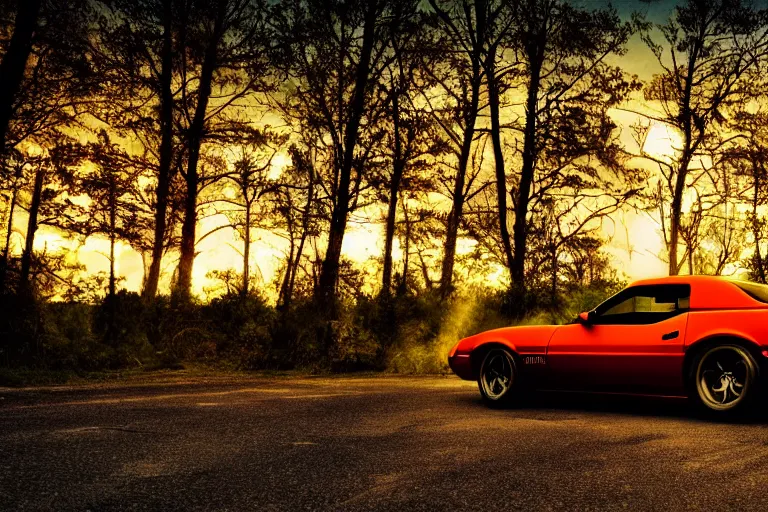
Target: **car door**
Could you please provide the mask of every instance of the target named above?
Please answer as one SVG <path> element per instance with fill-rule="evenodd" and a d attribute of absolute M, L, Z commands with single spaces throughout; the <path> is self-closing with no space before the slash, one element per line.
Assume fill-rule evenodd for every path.
<path fill-rule="evenodd" d="M 588 325 L 576 323 L 558 328 L 550 340 L 547 353 L 547 360 L 551 381 L 556 387 L 564 389 L 627 392 L 677 393 L 683 389 L 682 367 L 684 354 L 683 350 L 690 297 L 690 285 L 676 285 L 631 286 L 597 307 Z"/>

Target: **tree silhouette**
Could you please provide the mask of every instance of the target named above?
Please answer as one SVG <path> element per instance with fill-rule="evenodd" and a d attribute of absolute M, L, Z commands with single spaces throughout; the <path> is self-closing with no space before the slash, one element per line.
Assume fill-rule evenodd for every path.
<path fill-rule="evenodd" d="M 62 135 L 51 141 L 51 149 L 27 158 L 33 180 L 31 196 L 25 208 L 28 216 L 24 247 L 21 258 L 18 294 L 28 296 L 34 292 L 31 282 L 37 269 L 32 268 L 36 262 L 34 248 L 36 235 L 40 226 L 66 226 L 71 217 L 70 208 L 71 202 L 67 196 L 74 183 L 74 176 L 68 164 L 74 153 L 74 144 Z M 37 270 L 42 270 L 42 265 L 39 265 Z"/>
<path fill-rule="evenodd" d="M 752 236 L 752 252 L 745 266 L 750 269 L 753 279 L 759 282 L 766 283 L 768 271 L 764 249 L 767 234 L 764 207 L 768 202 L 768 170 L 765 163 L 768 158 L 768 117 L 762 108 L 754 111 L 745 108 L 740 110 L 730 119 L 732 128 L 743 135 L 725 154 L 724 172 L 731 173 L 732 179 L 737 181 L 734 187 L 742 203 L 747 205 L 744 229 L 737 231 L 737 237 L 747 239 L 747 232 Z M 714 231 L 720 226 L 718 221 L 713 226 Z"/>
<path fill-rule="evenodd" d="M 150 212 L 142 209 L 140 202 L 135 199 L 141 194 L 137 189 L 139 178 L 143 171 L 142 167 L 136 167 L 135 162 L 125 151 L 112 141 L 106 131 L 101 131 L 97 141 L 81 146 L 72 146 L 67 161 L 75 180 L 71 188 L 71 194 L 82 194 L 88 197 L 87 205 L 74 203 L 69 206 L 68 222 L 62 227 L 85 237 L 96 235 L 105 236 L 109 241 L 109 251 L 106 256 L 109 262 L 106 303 L 107 311 L 105 339 L 110 345 L 116 342 L 117 289 L 116 258 L 115 250 L 119 241 L 134 245 L 139 243 L 143 227 L 149 223 Z"/>
<path fill-rule="evenodd" d="M 319 210 L 315 195 L 318 193 L 316 164 L 310 152 L 303 151 L 295 146 L 290 149 L 292 164 L 284 169 L 272 199 L 275 233 L 288 241 L 288 249 L 285 260 L 285 265 L 279 287 L 277 305 L 283 311 L 288 311 L 295 295 L 297 277 L 302 268 L 302 261 L 305 257 L 307 243 L 308 239 L 316 240 L 319 234 Z M 311 273 L 305 271 L 305 279 L 311 277 Z M 313 292 L 316 284 L 313 279 Z"/>
<path fill-rule="evenodd" d="M 610 208 L 594 203 L 587 218 L 575 223 L 576 228 L 587 226 L 591 219 L 616 210 L 628 190 L 610 186 L 612 180 L 623 171 L 614 131 L 616 126 L 607 114 L 608 109 L 619 104 L 638 85 L 620 69 L 607 63 L 609 56 L 623 54 L 632 27 L 620 20 L 615 10 L 609 9 L 591 11 L 581 10 L 558 0 L 543 2 L 521 2 L 518 6 L 517 27 L 512 46 L 521 64 L 519 70 L 526 98 L 524 120 L 519 127 L 522 139 L 520 174 L 510 192 L 514 211 L 514 251 L 510 269 L 513 286 L 524 290 L 527 258 L 529 213 L 538 200 L 552 201 L 553 195 L 572 196 L 575 203 L 567 210 L 576 212 L 575 204 L 594 196 L 607 195 Z M 613 177 L 605 176 L 606 171 L 614 173 Z"/>
<path fill-rule="evenodd" d="M 109 86 L 103 90 L 100 100 L 99 116 L 109 123 L 112 128 L 122 134 L 134 137 L 141 143 L 145 157 L 147 170 L 154 178 L 152 205 L 154 212 L 153 234 L 150 246 L 151 257 L 142 292 L 145 298 L 152 298 L 157 294 L 161 271 L 162 259 L 168 247 L 169 198 L 173 179 L 173 165 L 175 137 L 174 120 L 175 98 L 173 82 L 178 70 L 177 53 L 179 48 L 173 37 L 178 31 L 178 11 L 180 3 L 172 0 L 119 0 L 105 5 L 99 21 L 99 27 L 92 52 L 102 75 Z"/>
<path fill-rule="evenodd" d="M 440 281 L 440 294 L 445 297 L 452 291 L 457 239 L 465 205 L 473 179 L 468 174 L 476 132 L 476 123 L 481 107 L 481 89 L 483 78 L 483 56 L 486 44 L 486 17 L 485 2 L 474 2 L 467 0 L 459 2 L 430 0 L 430 5 L 436 13 L 445 36 L 445 61 L 434 68 L 433 79 L 450 99 L 447 110 L 451 117 L 441 123 L 450 141 L 457 160 L 450 193 L 452 202 L 446 221 L 446 230 Z"/>
<path fill-rule="evenodd" d="M 655 42 L 649 32 L 644 35 L 645 42 L 653 52 L 662 70 L 646 88 L 645 96 L 647 100 L 659 104 L 663 114 L 649 118 L 673 127 L 682 135 L 682 146 L 676 149 L 677 157 L 672 163 L 646 155 L 658 164 L 667 182 L 659 201 L 664 201 L 666 211 L 662 219 L 669 252 L 669 275 L 677 275 L 681 270 L 686 258 L 678 258 L 679 241 L 684 221 L 682 208 L 684 192 L 702 168 L 701 155 L 720 151 L 726 142 L 715 136 L 723 125 L 731 108 L 742 104 L 755 95 L 749 72 L 764 58 L 768 47 L 768 25 L 764 23 L 765 13 L 737 0 L 708 0 L 704 1 L 691 1 L 676 7 L 673 15 L 667 23 L 659 27 L 666 45 Z"/>
<path fill-rule="evenodd" d="M 181 129 L 184 141 L 184 164 L 182 174 L 186 185 L 183 206 L 180 254 L 174 294 L 185 303 L 191 299 L 192 272 L 195 256 L 198 198 L 201 188 L 213 181 L 210 176 L 204 177 L 198 168 L 203 142 L 219 134 L 226 134 L 245 124 L 238 114 L 242 112 L 240 106 L 253 100 L 254 94 L 264 91 L 269 85 L 264 71 L 267 61 L 266 7 L 260 0 L 235 0 L 205 1 L 194 2 L 181 12 L 180 47 L 186 56 L 181 63 L 181 97 L 179 104 Z"/>
<path fill-rule="evenodd" d="M 235 192 L 233 196 L 223 193 L 216 199 L 216 203 L 222 203 L 225 208 L 216 210 L 223 213 L 229 218 L 229 225 L 237 232 L 238 236 L 243 242 L 243 268 L 239 290 L 242 295 L 247 295 L 251 290 L 250 257 L 254 230 L 258 228 L 270 228 L 267 222 L 269 207 L 268 196 L 276 191 L 279 185 L 270 175 L 273 159 L 281 143 L 281 139 L 261 132 L 252 132 L 248 138 L 235 145 L 232 149 L 234 159 L 231 170 L 226 173 L 226 186 L 234 186 Z"/>
<path fill-rule="evenodd" d="M 390 49 L 392 57 L 384 71 L 380 86 L 386 111 L 387 130 L 382 141 L 385 157 L 390 163 L 391 169 L 384 177 L 384 196 L 387 206 L 385 217 L 381 294 L 385 299 L 392 293 L 393 262 L 393 245 L 395 237 L 401 189 L 425 182 L 417 177 L 431 167 L 431 163 L 448 149 L 438 124 L 428 110 L 419 103 L 420 92 L 434 85 L 426 70 L 435 60 L 435 52 L 439 50 L 425 15 L 417 10 L 416 2 L 402 2 L 395 5 L 390 32 Z"/>
<path fill-rule="evenodd" d="M 371 96 L 387 59 L 384 14 L 391 7 L 385 0 L 365 1 L 352 0 L 329 2 L 314 0 L 305 2 L 294 1 L 286 2 L 276 17 L 284 69 L 290 79 L 284 111 L 291 111 L 304 119 L 309 128 L 321 138 L 330 137 L 331 144 L 324 151 L 330 179 L 326 190 L 331 205 L 327 247 L 324 255 L 317 298 L 324 309 L 334 316 L 336 307 L 336 288 L 339 278 L 342 245 L 350 212 L 356 208 L 370 154 L 370 141 L 361 145 L 361 133 L 376 127 L 365 124 L 365 115 L 371 112 Z"/>
<path fill-rule="evenodd" d="M 4 153 L 9 122 L 12 117 L 17 94 L 21 88 L 29 56 L 32 50 L 33 38 L 37 26 L 42 0 L 35 0 L 27 1 L 19 0 L 15 18 L 15 22 L 11 39 L 0 64 L 0 156 Z"/>

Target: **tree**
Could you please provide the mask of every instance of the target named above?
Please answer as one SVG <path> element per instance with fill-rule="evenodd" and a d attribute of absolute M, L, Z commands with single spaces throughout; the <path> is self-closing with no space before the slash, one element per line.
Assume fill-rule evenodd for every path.
<path fill-rule="evenodd" d="M 240 290 L 241 295 L 247 295 L 251 289 L 250 266 L 253 231 L 261 227 L 267 227 L 268 207 L 267 196 L 277 191 L 278 185 L 270 176 L 273 159 L 276 153 L 275 145 L 279 147 L 282 140 L 269 134 L 254 131 L 248 141 L 244 141 L 231 149 L 236 155 L 231 170 L 226 177 L 229 185 L 233 185 L 236 191 L 233 198 L 223 195 L 216 201 L 225 204 L 224 212 L 229 220 L 229 224 L 236 232 L 243 243 L 243 267 Z"/>
<path fill-rule="evenodd" d="M 19 0 L 12 37 L 0 64 L 0 156 L 5 152 L 6 136 L 16 101 L 17 94 L 21 88 L 29 56 L 32 50 L 33 38 L 37 26 L 42 0 Z"/>
<path fill-rule="evenodd" d="M 386 20 L 391 6 L 386 0 L 365 1 L 349 0 L 330 2 L 315 0 L 303 2 L 297 0 L 284 3 L 275 15 L 281 58 L 281 67 L 290 79 L 281 109 L 286 115 L 306 127 L 313 135 L 312 146 L 321 146 L 324 168 L 322 173 L 325 193 L 331 206 L 329 218 L 328 241 L 323 261 L 316 298 L 326 312 L 332 317 L 336 314 L 336 289 L 339 279 L 341 252 L 350 212 L 358 207 L 362 189 L 366 187 L 365 178 L 372 148 L 379 137 L 372 102 L 374 88 L 389 58 L 387 54 Z M 325 144 L 326 137 L 331 143 Z"/>
<path fill-rule="evenodd" d="M 751 270 L 752 279 L 765 284 L 768 278 L 768 271 L 764 249 L 767 235 L 766 230 L 766 221 L 763 208 L 768 202 L 768 170 L 765 163 L 768 158 L 768 116 L 761 108 L 754 111 L 745 108 L 737 111 L 730 121 L 732 129 L 743 135 L 726 153 L 724 160 L 724 172 L 730 172 L 736 182 L 735 188 L 741 202 L 747 206 L 744 229 L 736 235 L 741 239 L 747 239 L 747 232 L 751 237 L 752 252 L 745 266 Z"/>
<path fill-rule="evenodd" d="M 505 160 L 505 152 L 502 140 L 502 127 L 501 123 L 502 97 L 505 91 L 510 87 L 508 77 L 515 69 L 515 63 L 507 63 L 504 59 L 505 46 L 509 44 L 516 21 L 515 2 L 502 2 L 497 5 L 493 2 L 487 2 L 490 12 L 486 15 L 489 28 L 489 39 L 487 47 L 484 52 L 483 65 L 488 93 L 488 107 L 491 124 L 490 135 L 493 145 L 496 186 L 496 201 L 498 216 L 498 227 L 503 255 L 502 264 L 511 269 L 514 257 L 508 223 L 507 190 L 507 172 Z"/>
<path fill-rule="evenodd" d="M 530 214 L 537 203 L 555 201 L 577 215 L 568 234 L 560 236 L 562 243 L 590 226 L 590 222 L 616 210 L 622 201 L 631 196 L 632 175 L 626 174 L 615 133 L 616 127 L 608 114 L 609 108 L 616 106 L 638 87 L 637 81 L 627 76 L 619 67 L 610 65 L 607 60 L 611 55 L 623 55 L 632 26 L 621 21 L 614 9 L 583 10 L 558 0 L 549 0 L 544 2 L 520 2 L 517 6 L 516 27 L 511 46 L 520 63 L 518 78 L 522 81 L 525 100 L 524 120 L 518 128 L 522 138 L 521 163 L 520 172 L 510 193 L 514 211 L 514 250 L 510 270 L 513 285 L 519 290 L 525 290 Z M 610 186 L 617 179 L 630 178 L 623 187 Z M 554 214 L 560 218 L 564 215 L 561 209 Z M 573 205 L 566 206 L 558 196 Z"/>
<path fill-rule="evenodd" d="M 248 124 L 236 116 L 244 110 L 238 106 L 254 100 L 254 95 L 269 88 L 265 72 L 267 63 L 266 6 L 259 0 L 203 0 L 192 3 L 182 11 L 180 45 L 185 55 L 181 65 L 182 89 L 179 104 L 181 129 L 184 135 L 184 164 L 181 173 L 186 184 L 183 205 L 180 254 L 174 295 L 185 303 L 191 299 L 192 273 L 196 253 L 198 213 L 198 197 L 202 188 L 217 178 L 201 174 L 199 167 L 203 143 L 220 135 L 233 132 Z"/>
<path fill-rule="evenodd" d="M 154 219 L 150 265 L 145 277 L 142 293 L 145 299 L 151 299 L 157 294 L 163 258 L 168 246 L 169 223 L 169 203 L 173 178 L 173 165 L 175 136 L 174 123 L 175 100 L 174 81 L 179 65 L 174 57 L 180 49 L 173 36 L 179 32 L 179 3 L 172 0 L 119 0 L 106 5 L 112 10 L 100 18 L 99 36 L 93 52 L 102 74 L 109 85 L 102 99 L 102 115 L 112 127 L 122 133 L 130 133 L 139 139 L 148 158 L 146 164 L 155 178 L 153 203 Z"/>
<path fill-rule="evenodd" d="M 13 170 L 6 181 L 10 193 L 3 267 L 0 271 L 0 288 L 6 288 L 10 258 L 10 239 L 18 209 L 23 206 L 25 190 L 32 189 L 32 200 L 44 201 L 35 192 L 43 193 L 50 166 L 38 153 L 59 145 L 62 129 L 71 128 L 82 121 L 91 101 L 91 95 L 101 87 L 95 77 L 93 64 L 88 57 L 89 38 L 92 33 L 93 9 L 87 0 L 64 1 L 47 0 L 28 2 L 19 2 L 13 27 L 9 24 L 0 29 L 0 48 L 5 50 L 0 70 L 0 166 Z M 37 223 L 31 221 L 28 226 L 22 260 L 22 282 L 26 283 L 32 268 L 32 244 Z M 10 5 L 0 7 L 0 18 L 10 21 Z"/>
<path fill-rule="evenodd" d="M 393 261 L 393 244 L 395 238 L 401 188 L 424 182 L 417 177 L 430 167 L 430 162 L 447 150 L 439 127 L 423 105 L 418 105 L 419 91 L 434 85 L 427 75 L 426 68 L 434 62 L 433 42 L 426 40 L 434 34 L 429 28 L 424 15 L 417 10 L 416 2 L 402 2 L 396 4 L 392 19 L 393 26 L 390 33 L 390 49 L 393 57 L 385 69 L 380 86 L 386 111 L 385 116 L 388 128 L 384 135 L 382 147 L 390 168 L 384 177 L 384 199 L 387 205 L 385 217 L 384 242 L 381 294 L 385 299 L 392 293 Z"/>
<path fill-rule="evenodd" d="M 430 0 L 430 5 L 439 19 L 445 35 L 445 61 L 436 67 L 432 77 L 447 98 L 449 118 L 441 123 L 450 142 L 457 161 L 450 191 L 451 207 L 446 220 L 445 240 L 440 281 L 440 294 L 445 297 L 452 291 L 457 240 L 464 209 L 474 178 L 468 175 L 476 133 L 476 123 L 481 107 L 481 89 L 483 78 L 483 55 L 486 48 L 486 17 L 485 2 L 474 2 L 467 0 L 459 2 Z"/>
<path fill-rule="evenodd" d="M 308 240 L 316 241 L 319 234 L 319 202 L 315 199 L 318 192 L 316 164 L 312 157 L 312 152 L 304 151 L 299 146 L 293 146 L 290 151 L 292 164 L 283 170 L 279 183 L 271 198 L 274 217 L 274 233 L 288 241 L 288 249 L 285 260 L 285 267 L 280 281 L 277 304 L 282 311 L 289 310 L 295 295 L 297 276 L 302 269 L 302 261 L 305 257 Z M 311 273 L 305 271 L 305 278 L 311 277 Z"/>
<path fill-rule="evenodd" d="M 86 205 L 78 204 L 71 205 L 70 221 L 61 227 L 85 237 L 96 235 L 106 236 L 109 241 L 109 252 L 106 256 L 109 262 L 108 285 L 106 301 L 107 309 L 107 322 L 106 339 L 108 343 L 115 343 L 116 337 L 115 327 L 117 283 L 115 249 L 119 241 L 134 244 L 139 242 L 143 226 L 149 223 L 147 212 L 142 210 L 136 198 L 140 193 L 137 189 L 138 185 L 138 176 L 144 171 L 141 167 L 137 169 L 127 152 L 114 143 L 106 132 L 102 131 L 98 136 L 98 140 L 78 148 L 73 146 L 73 153 L 69 158 L 69 165 L 76 180 L 71 187 L 70 193 L 74 195 L 78 193 L 86 195 L 88 200 Z"/>
<path fill-rule="evenodd" d="M 686 189 L 704 167 L 702 155 L 720 152 L 729 142 L 716 136 L 727 118 L 729 110 L 746 102 L 756 94 L 749 79 L 749 73 L 763 58 L 768 47 L 768 29 L 765 12 L 756 10 L 738 0 L 691 0 L 683 5 L 677 6 L 670 20 L 660 27 L 667 48 L 655 42 L 650 34 L 646 33 L 643 38 L 655 56 L 662 70 L 645 89 L 646 100 L 660 105 L 663 115 L 647 117 L 678 130 L 682 139 L 680 147 L 676 147 L 676 158 L 670 162 L 644 155 L 658 164 L 666 186 L 660 189 L 665 210 L 662 221 L 669 254 L 669 275 L 677 275 L 686 261 L 678 255 L 681 234 L 684 230 L 683 197 Z"/>
<path fill-rule="evenodd" d="M 25 296 L 33 294 L 32 280 L 36 269 L 32 267 L 36 264 L 34 248 L 36 235 L 39 227 L 44 225 L 56 227 L 65 225 L 70 218 L 71 203 L 66 193 L 71 189 L 74 179 L 69 163 L 73 155 L 73 143 L 62 136 L 54 140 L 50 149 L 38 155 L 26 157 L 33 179 L 31 198 L 25 208 L 28 216 L 24 247 L 21 258 L 18 294 Z M 43 266 L 39 265 L 37 270 L 42 270 Z"/>

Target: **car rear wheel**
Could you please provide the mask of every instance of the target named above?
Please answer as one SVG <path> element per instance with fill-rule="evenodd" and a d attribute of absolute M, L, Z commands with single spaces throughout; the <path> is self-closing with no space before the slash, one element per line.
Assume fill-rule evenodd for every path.
<path fill-rule="evenodd" d="M 718 345 L 704 350 L 694 362 L 692 376 L 692 388 L 694 397 L 704 409 L 722 416 L 744 411 L 757 393 L 757 380 L 758 374 L 757 365 L 754 359 L 747 349 L 737 345 Z"/>
<path fill-rule="evenodd" d="M 501 406 L 508 405 L 514 400 L 518 386 L 518 374 L 514 356 L 507 350 L 500 348 L 495 348 L 488 351 L 483 358 L 478 378 L 478 385 L 483 399 L 489 406 Z"/>

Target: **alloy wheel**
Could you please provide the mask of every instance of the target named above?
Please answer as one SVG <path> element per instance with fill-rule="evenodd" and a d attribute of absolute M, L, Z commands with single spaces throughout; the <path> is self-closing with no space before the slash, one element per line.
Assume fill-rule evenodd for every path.
<path fill-rule="evenodd" d="M 735 346 L 719 346 L 708 350 L 699 361 L 696 374 L 696 385 L 699 396 L 706 406 L 715 410 L 727 410 L 733 408 L 742 401 L 749 391 L 750 379 L 753 369 L 751 359 L 743 348 Z"/>
<path fill-rule="evenodd" d="M 514 364 L 509 353 L 503 350 L 493 350 L 485 357 L 482 367 L 480 380 L 483 392 L 488 399 L 493 400 L 500 400 L 509 390 L 514 382 Z"/>

